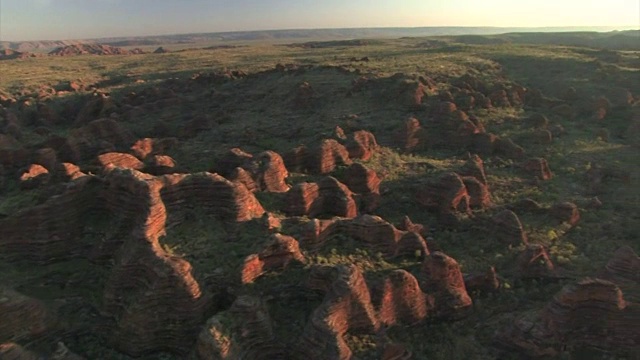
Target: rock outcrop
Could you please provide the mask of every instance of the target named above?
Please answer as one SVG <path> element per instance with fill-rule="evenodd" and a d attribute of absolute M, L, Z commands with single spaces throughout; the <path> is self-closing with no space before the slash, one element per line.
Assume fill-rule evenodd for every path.
<path fill-rule="evenodd" d="M 359 208 L 362 212 L 369 213 L 373 212 L 378 206 L 380 202 L 380 187 L 381 179 L 377 176 L 376 172 L 359 163 L 353 163 L 345 172 L 345 183 L 351 191 L 359 194 Z"/>
<path fill-rule="evenodd" d="M 387 326 L 392 326 L 397 324 L 412 325 L 420 322 L 427 318 L 434 307 L 434 299 L 422 291 L 416 278 L 408 272 L 404 270 L 394 270 L 384 281 L 381 292 L 381 299 L 378 311 L 381 323 Z"/>
<path fill-rule="evenodd" d="M 548 164 L 546 160 L 542 158 L 533 158 L 528 160 L 522 164 L 522 168 L 534 177 L 538 178 L 540 180 L 548 180 L 552 178 L 552 174 L 549 168 Z"/>
<path fill-rule="evenodd" d="M 492 265 L 485 273 L 464 275 L 465 286 L 468 292 L 473 292 L 475 291 L 485 293 L 491 292 L 495 291 L 499 289 L 501 284 L 495 269 Z"/>
<path fill-rule="evenodd" d="M 349 156 L 349 153 L 346 147 L 335 140 L 331 139 L 325 139 L 317 146 L 309 150 L 306 161 L 306 167 L 309 172 L 316 174 L 327 174 L 333 171 L 338 165 L 350 165 L 352 162 Z"/>
<path fill-rule="evenodd" d="M 253 254 L 246 258 L 242 270 L 242 283 L 245 284 L 252 282 L 266 271 L 281 269 L 286 267 L 290 262 L 295 261 L 302 263 L 306 260 L 300 251 L 298 242 L 294 238 L 280 234 L 273 234 L 270 239 L 264 250 L 257 254 Z"/>
<path fill-rule="evenodd" d="M 168 214 L 179 214 L 179 209 L 184 203 L 199 204 L 202 210 L 225 221 L 244 221 L 262 216 L 264 211 L 256 199 L 243 185 L 230 182 L 218 175 L 205 173 L 156 177 L 131 170 L 114 169 L 107 177 L 109 186 L 106 197 L 107 207 L 133 221 L 129 239 L 123 243 L 104 289 L 104 314 L 115 321 L 110 329 L 110 338 L 117 348 L 129 354 L 138 355 L 151 351 L 165 350 L 175 352 L 187 352 L 190 348 L 203 315 L 212 304 L 212 295 L 204 291 L 193 277 L 191 265 L 182 258 L 169 254 L 160 246 L 159 239 L 164 233 Z"/>
<path fill-rule="evenodd" d="M 438 211 L 444 214 L 454 213 L 458 212 L 463 213 L 470 213 L 470 202 L 471 200 L 463 179 L 457 173 L 447 173 L 434 180 L 420 187 L 416 196 L 419 203 L 427 208 Z"/>
<path fill-rule="evenodd" d="M 348 188 L 333 177 L 325 177 L 317 183 L 300 183 L 294 186 L 286 195 L 286 206 L 284 212 L 290 216 L 302 216 L 307 215 L 311 217 L 336 216 L 352 218 L 357 215 L 357 207 L 352 193 Z"/>
<path fill-rule="evenodd" d="M 14 215 L 0 220 L 0 245 L 3 250 L 0 257 L 10 261 L 19 259 L 23 261 L 33 262 L 44 265 L 58 261 L 86 255 L 92 244 L 83 240 L 84 216 L 101 210 L 99 193 L 101 185 L 92 177 L 83 177 L 73 182 L 63 194 L 51 198 L 43 204 L 25 210 Z"/>
<path fill-rule="evenodd" d="M 29 297 L 7 288 L 0 288 L 0 313 L 3 319 L 0 323 L 0 344 L 17 339 L 22 339 L 40 335 L 53 328 L 53 318 L 42 302 L 33 298 Z M 11 350 L 7 347 L 7 351 Z"/>
<path fill-rule="evenodd" d="M 373 134 L 369 132 L 364 130 L 360 130 L 355 132 L 347 141 L 346 146 L 350 158 L 355 159 L 359 159 L 365 161 L 369 160 L 377 149 L 378 145 L 375 138 Z"/>
<path fill-rule="evenodd" d="M 467 292 L 460 267 L 456 260 L 441 252 L 434 252 L 425 258 L 423 265 L 423 282 L 422 287 L 426 292 L 434 297 L 434 311 L 439 316 L 457 316 L 464 315 L 465 311 L 472 305 L 472 301 Z"/>
<path fill-rule="evenodd" d="M 104 171 L 108 171 L 114 168 L 119 168 L 137 170 L 141 170 L 144 168 L 144 164 L 140 160 L 134 156 L 129 154 L 113 152 L 109 152 L 98 156 L 97 161 L 103 170 Z"/>
<path fill-rule="evenodd" d="M 508 245 L 517 246 L 528 243 L 528 237 L 517 215 L 512 210 L 503 210 L 492 217 L 490 226 L 492 235 L 496 237 L 500 242 Z"/>
<path fill-rule="evenodd" d="M 402 151 L 409 152 L 415 151 L 426 146 L 427 136 L 426 130 L 423 129 L 418 119 L 414 118 L 410 118 L 404 123 L 402 128 L 396 133 L 396 144 Z"/>
<path fill-rule="evenodd" d="M 289 190 L 286 180 L 289 174 L 285 166 L 283 158 L 277 153 L 272 151 L 266 151 L 254 156 L 237 148 L 233 148 L 219 159 L 214 170 L 227 178 L 244 183 L 249 188 L 252 190 L 272 192 L 285 192 Z"/>
<path fill-rule="evenodd" d="M 266 306 L 262 300 L 256 297 L 243 295 L 236 299 L 229 310 L 220 313 L 208 320 L 206 324 L 199 334 L 195 352 L 197 359 L 202 360 L 245 359 L 251 359 L 262 360 L 287 358 L 287 353 L 283 347 L 279 346 L 276 340 L 271 319 Z"/>
<path fill-rule="evenodd" d="M 640 307 L 635 303 L 627 302 L 618 286 L 611 282 L 598 279 L 586 279 L 574 284 L 565 286 L 543 310 L 531 318 L 520 318 L 498 335 L 498 343 L 502 346 L 531 357 L 558 356 L 565 347 L 577 348 L 575 347 L 614 351 L 619 354 L 635 354 L 640 340 L 640 322 L 636 321 L 640 318 Z"/>
<path fill-rule="evenodd" d="M 528 244 L 524 250 L 519 256 L 518 261 L 518 269 L 519 275 L 523 278 L 540 278 L 555 277 L 557 274 L 554 265 L 551 260 L 547 251 L 543 245 L 537 244 Z"/>
<path fill-rule="evenodd" d="M 580 213 L 578 208 L 576 204 L 569 202 L 563 202 L 553 205 L 550 209 L 550 215 L 554 218 L 561 222 L 565 222 L 572 226 L 576 226 L 580 219 Z"/>
<path fill-rule="evenodd" d="M 374 333 L 379 329 L 380 324 L 373 306 L 369 289 L 360 270 L 355 265 L 347 266 L 340 265 L 336 267 L 323 267 L 319 266 L 312 268 L 308 285 L 313 289 L 324 291 L 326 295 L 321 305 L 314 310 L 303 332 L 298 344 L 298 351 L 304 358 L 339 359 L 351 359 L 352 353 L 344 338 L 348 331 Z"/>
<path fill-rule="evenodd" d="M 36 164 L 32 164 L 24 171 L 20 177 L 20 187 L 24 189 L 31 189 L 39 187 L 48 183 L 51 179 L 51 175 L 48 170 L 44 167 L 40 165 Z"/>

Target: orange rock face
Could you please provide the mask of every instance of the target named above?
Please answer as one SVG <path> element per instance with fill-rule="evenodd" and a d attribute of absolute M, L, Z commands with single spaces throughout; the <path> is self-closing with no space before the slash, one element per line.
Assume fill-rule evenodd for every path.
<path fill-rule="evenodd" d="M 21 188 L 26 189 L 30 189 L 38 187 L 48 183 L 52 177 L 49 172 L 44 166 L 33 164 L 26 169 L 26 170 L 20 177 L 20 184 Z"/>
<path fill-rule="evenodd" d="M 251 255 L 246 259 L 242 271 L 242 284 L 250 283 L 267 271 L 284 268 L 292 261 L 296 261 L 301 263 L 305 262 L 304 256 L 301 254 L 297 240 L 289 236 L 278 234 L 274 234 L 264 250 L 257 254 Z"/>
<path fill-rule="evenodd" d="M 348 331 L 357 331 L 369 333 L 375 333 L 381 326 L 371 301 L 371 296 L 369 290 L 360 270 L 355 265 L 350 266 L 326 267 L 313 267 L 309 284 L 311 288 L 327 292 L 321 306 L 314 310 L 299 340 L 299 351 L 304 358 L 339 359 L 350 359 L 352 353 L 344 338 Z"/>
<path fill-rule="evenodd" d="M 153 175 L 163 175 L 168 174 L 175 173 L 177 165 L 174 160 L 170 157 L 166 155 L 153 155 L 148 157 L 145 161 L 144 167 L 144 171 Z"/>
<path fill-rule="evenodd" d="M 285 192 L 289 190 L 289 187 L 285 181 L 289 174 L 280 155 L 272 151 L 266 151 L 256 156 L 255 162 L 256 160 L 258 163 L 258 171 L 255 175 L 257 182 L 263 191 L 272 192 Z"/>
<path fill-rule="evenodd" d="M 356 131 L 348 141 L 346 146 L 349 154 L 349 157 L 353 159 L 359 159 L 365 161 L 369 160 L 378 147 L 376 140 L 373 134 L 367 131 L 362 130 Z"/>
<path fill-rule="evenodd" d="M 285 212 L 290 216 L 302 216 L 307 215 L 311 217 L 336 216 L 354 218 L 357 214 L 357 209 L 353 194 L 348 188 L 333 177 L 327 177 L 316 183 L 300 183 L 293 187 L 286 195 L 286 203 Z"/>
<path fill-rule="evenodd" d="M 177 144 L 177 139 L 173 138 L 159 139 L 147 138 L 136 140 L 136 142 L 130 148 L 132 152 L 135 156 L 141 160 L 144 160 L 148 157 L 154 155 L 161 155 L 167 150 L 173 147 Z"/>
<path fill-rule="evenodd" d="M 307 164 L 307 168 L 311 173 L 320 174 L 327 174 L 331 172 L 339 165 L 350 165 L 352 162 L 346 147 L 334 140 L 330 139 L 327 139 L 322 141 L 320 145 L 313 149 L 309 150 L 306 163 Z"/>
<path fill-rule="evenodd" d="M 352 220 L 345 220 L 337 223 L 329 231 L 342 232 L 363 243 L 368 245 L 373 251 L 380 252 L 389 258 L 404 255 L 413 255 L 418 251 L 425 256 L 429 254 L 425 240 L 419 234 L 409 231 L 401 231 L 378 216 L 363 215 Z"/>
<path fill-rule="evenodd" d="M 144 168 L 144 164 L 138 159 L 134 156 L 129 154 L 122 153 L 110 152 L 98 156 L 97 160 L 99 165 L 103 168 L 103 171 L 107 171 L 110 169 L 115 167 L 120 168 L 137 170 L 141 170 Z"/>
<path fill-rule="evenodd" d="M 388 326 L 399 324 L 411 325 L 420 322 L 426 318 L 432 310 L 434 305 L 434 299 L 422 292 L 417 279 L 405 270 L 394 270 L 384 281 L 381 303 L 379 309 L 379 314 L 381 322 Z"/>
<path fill-rule="evenodd" d="M 272 151 L 266 151 L 254 156 L 236 148 L 227 152 L 218 162 L 214 170 L 228 178 L 243 183 L 253 191 L 282 192 L 288 191 L 289 187 L 286 183 L 286 179 L 289 174 L 285 166 L 283 158 L 277 153 Z"/>

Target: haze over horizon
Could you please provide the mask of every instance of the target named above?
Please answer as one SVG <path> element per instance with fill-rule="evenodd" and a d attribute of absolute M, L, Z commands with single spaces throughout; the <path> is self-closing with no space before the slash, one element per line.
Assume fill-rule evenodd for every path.
<path fill-rule="evenodd" d="M 640 28 L 640 0 L 615 0 L 592 2 L 577 0 L 540 0 L 534 3 L 524 3 L 511 0 L 487 0 L 481 3 L 471 0 L 430 1 L 426 0 L 404 0 L 400 6 L 395 0 L 353 0 L 349 1 L 329 0 L 320 2 L 313 0 L 288 1 L 282 0 L 183 0 L 1 0 L 0 5 L 0 41 L 15 41 L 53 40 L 145 36 L 169 34 L 292 29 L 403 27 L 452 26 L 487 27 L 608 27 L 617 29 Z"/>

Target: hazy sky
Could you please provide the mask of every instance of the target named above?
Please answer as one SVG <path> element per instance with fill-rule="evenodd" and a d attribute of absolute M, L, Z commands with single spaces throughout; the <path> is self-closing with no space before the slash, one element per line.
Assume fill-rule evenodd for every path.
<path fill-rule="evenodd" d="M 640 0 L 432 0 L 177 0 L 0 0 L 0 40 L 69 39 L 202 32 L 214 32 L 244 30 L 355 27 L 475 26 L 513 26 L 532 27 L 555 26 L 640 26 Z"/>

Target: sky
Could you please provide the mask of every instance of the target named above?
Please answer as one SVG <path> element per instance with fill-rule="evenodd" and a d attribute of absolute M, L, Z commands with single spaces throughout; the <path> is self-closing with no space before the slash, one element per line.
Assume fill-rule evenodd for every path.
<path fill-rule="evenodd" d="M 262 0 L 0 0 L 0 41 L 11 41 L 79 39 L 186 33 L 286 29 L 379 27 L 464 26 L 526 27 L 587 26 L 640 27 L 640 0 L 482 0 Z"/>

